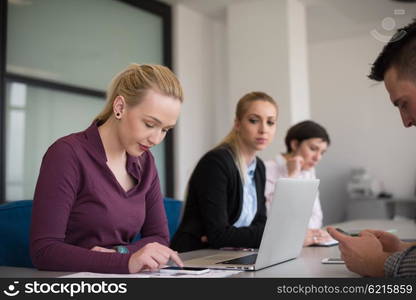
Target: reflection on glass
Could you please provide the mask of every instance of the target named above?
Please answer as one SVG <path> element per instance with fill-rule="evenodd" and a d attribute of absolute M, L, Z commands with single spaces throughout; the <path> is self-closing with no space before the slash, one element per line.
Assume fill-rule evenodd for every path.
<path fill-rule="evenodd" d="M 8 183 L 8 193 L 15 196 L 18 199 L 23 199 L 24 195 L 23 189 L 24 159 L 25 126 L 26 114 L 25 110 L 26 104 L 26 85 L 17 83 L 11 85 L 10 92 L 10 106 L 8 116 L 8 124 L 11 124 L 7 129 L 7 134 L 8 140 L 6 144 L 6 158 L 11 167 L 6 169 L 6 175 Z"/>
<path fill-rule="evenodd" d="M 89 126 L 94 118 L 102 109 L 104 105 L 104 99 L 89 97 L 38 88 L 19 83 L 12 83 L 7 85 L 6 134 L 6 201 L 29 199 L 33 199 L 34 190 L 42 158 L 48 147 L 57 139 L 66 135 L 84 130 Z M 164 163 L 164 143 L 152 149 L 155 158 L 161 182 L 162 192 L 164 193 L 165 182 Z"/>
<path fill-rule="evenodd" d="M 161 17 L 120 1 L 110 0 L 19 0 L 9 0 L 8 4 L 7 45 L 7 72 L 100 90 L 104 90 L 114 74 L 132 62 L 163 64 L 163 41 L 162 37 L 163 25 Z"/>

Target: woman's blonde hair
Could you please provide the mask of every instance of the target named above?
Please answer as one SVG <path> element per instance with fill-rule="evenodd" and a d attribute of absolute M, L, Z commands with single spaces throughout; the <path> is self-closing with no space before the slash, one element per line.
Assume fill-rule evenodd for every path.
<path fill-rule="evenodd" d="M 153 90 L 164 95 L 174 97 L 183 103 L 183 91 L 179 81 L 172 71 L 168 68 L 161 65 L 145 64 L 141 65 L 137 64 L 130 64 L 127 68 L 116 75 L 112 80 L 107 91 L 107 95 L 106 104 L 103 110 L 95 119 L 95 121 L 101 124 L 107 121 L 113 113 L 113 102 L 117 96 L 123 96 L 128 106 L 134 106 L 140 103 L 143 97 L 148 90 Z"/>
<path fill-rule="evenodd" d="M 234 125 L 229 134 L 214 148 L 224 147 L 224 146 L 228 147 L 231 151 L 235 162 L 239 171 L 243 184 L 246 180 L 245 176 L 246 170 L 246 164 L 240 150 L 239 138 L 239 134 Z M 272 97 L 267 94 L 263 92 L 258 91 L 254 91 L 246 94 L 238 101 L 235 114 L 235 121 L 241 121 L 244 116 L 247 112 L 250 104 L 256 101 L 264 101 L 269 103 L 273 105 L 276 109 L 276 114 L 278 111 L 278 106 L 276 102 Z"/>

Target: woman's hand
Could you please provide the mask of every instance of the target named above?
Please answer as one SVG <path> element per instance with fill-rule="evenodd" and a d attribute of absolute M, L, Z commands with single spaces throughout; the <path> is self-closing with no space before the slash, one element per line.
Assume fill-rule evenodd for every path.
<path fill-rule="evenodd" d="M 331 237 L 326 231 L 319 229 L 308 229 L 303 245 L 304 247 L 309 246 L 315 244 L 323 243 L 328 241 L 332 238 Z"/>
<path fill-rule="evenodd" d="M 295 156 L 288 157 L 287 160 L 288 177 L 293 178 L 297 178 L 300 173 L 302 169 L 304 163 L 304 159 L 299 155 L 295 155 Z"/>
<path fill-rule="evenodd" d="M 177 252 L 161 244 L 154 242 L 146 245 L 142 248 L 131 255 L 128 266 L 130 273 L 136 273 L 142 270 L 147 269 L 154 271 L 161 268 L 162 266 L 166 265 L 170 258 L 179 266 L 183 268 L 183 263 L 179 257 Z"/>
<path fill-rule="evenodd" d="M 102 252 L 113 253 L 117 251 L 113 249 L 111 249 L 105 248 L 97 246 L 94 247 L 89 250 L 93 251 Z"/>

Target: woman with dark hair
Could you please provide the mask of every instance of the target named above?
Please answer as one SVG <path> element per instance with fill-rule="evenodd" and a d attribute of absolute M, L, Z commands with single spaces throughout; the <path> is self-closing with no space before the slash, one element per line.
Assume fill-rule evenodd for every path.
<path fill-rule="evenodd" d="M 299 123 L 293 126 L 288 130 L 285 141 L 287 152 L 283 154 L 278 154 L 275 159 L 266 162 L 266 186 L 265 190 L 266 206 L 269 209 L 274 194 L 276 182 L 278 178 L 295 178 L 312 179 L 316 178 L 315 173 L 315 167 L 319 162 L 326 151 L 330 143 L 330 139 L 328 134 L 324 127 L 313 121 L 308 120 Z M 329 237 L 328 233 L 320 229 L 322 225 L 322 212 L 318 193 L 313 207 L 313 211 L 309 223 L 309 229 L 304 241 L 304 246 L 310 245 L 327 241 Z"/>
<path fill-rule="evenodd" d="M 252 92 L 242 96 L 237 105 L 234 126 L 230 132 L 219 145 L 204 155 L 198 163 L 191 176 L 188 186 L 184 215 L 180 226 L 171 243 L 172 249 L 182 252 L 205 248 L 238 247 L 259 248 L 266 220 L 266 212 L 264 192 L 266 178 L 264 165 L 261 159 L 256 156 L 257 152 L 266 148 L 272 140 L 275 134 L 278 109 L 276 102 L 268 95 L 262 92 Z"/>

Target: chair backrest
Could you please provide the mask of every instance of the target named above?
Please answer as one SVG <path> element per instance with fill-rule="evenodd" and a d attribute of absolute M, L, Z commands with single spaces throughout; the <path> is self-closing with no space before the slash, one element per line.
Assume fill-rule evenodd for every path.
<path fill-rule="evenodd" d="M 180 223 L 181 216 L 183 203 L 182 201 L 171 198 L 164 198 L 164 205 L 168 221 L 168 224 L 170 237 L 171 239 L 176 232 Z"/>
<path fill-rule="evenodd" d="M 6 266 L 29 267 L 33 267 L 30 257 L 29 250 L 29 237 L 32 209 L 32 200 L 22 200 L 0 205 L 0 265 Z M 164 198 L 164 205 L 168 221 L 170 237 L 172 237 L 178 228 L 180 220 L 182 207 L 182 201 L 169 198 Z M 136 241 L 139 237 L 135 239 Z"/>
<path fill-rule="evenodd" d="M 0 265 L 23 267 L 33 267 L 29 253 L 29 230 L 31 221 L 32 205 L 32 200 L 22 200 L 0 205 Z"/>

